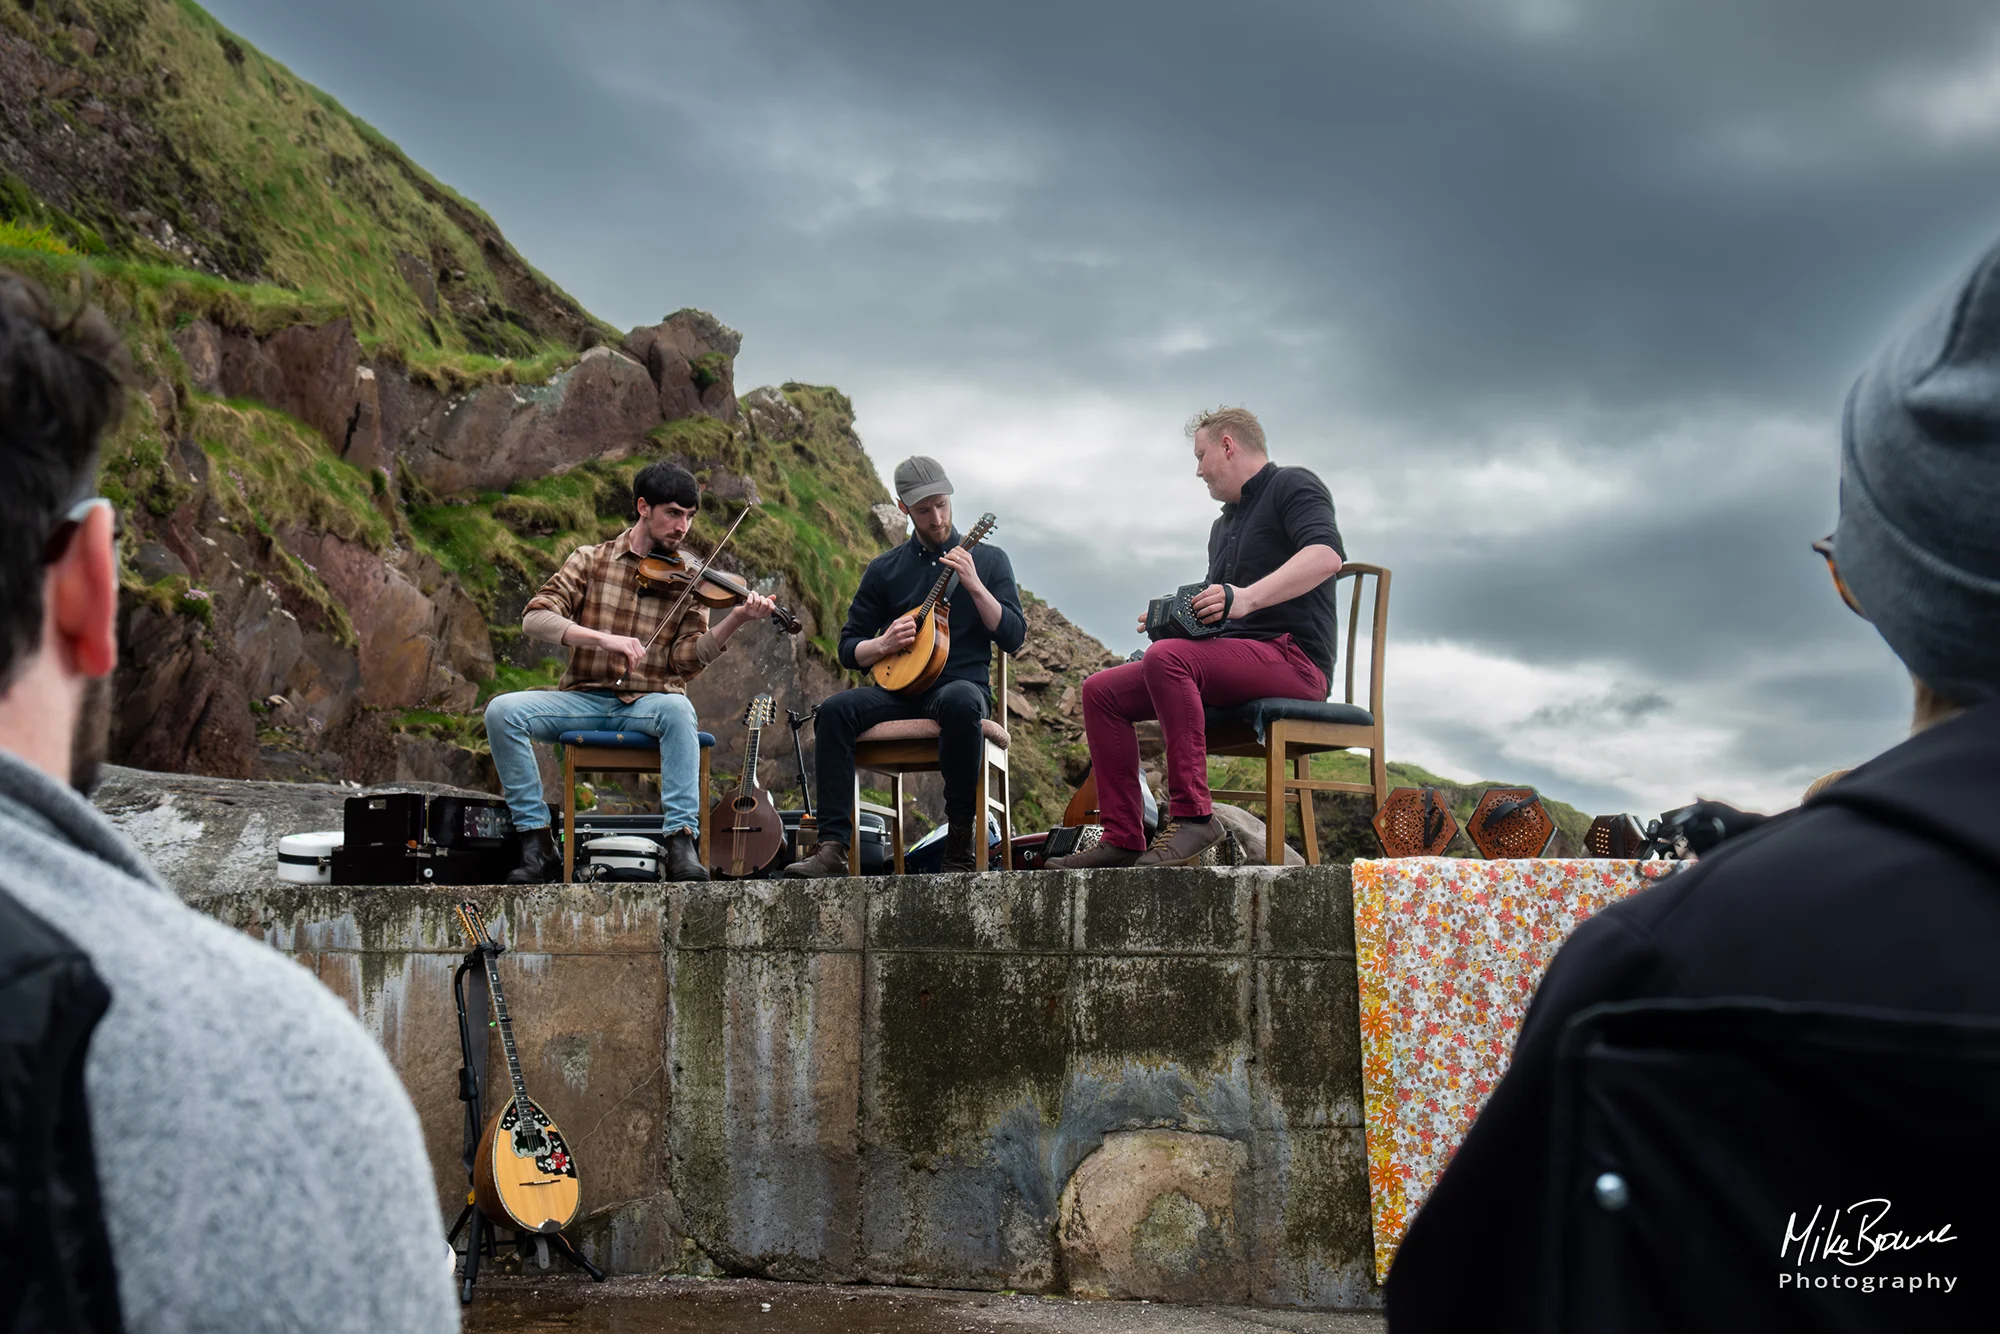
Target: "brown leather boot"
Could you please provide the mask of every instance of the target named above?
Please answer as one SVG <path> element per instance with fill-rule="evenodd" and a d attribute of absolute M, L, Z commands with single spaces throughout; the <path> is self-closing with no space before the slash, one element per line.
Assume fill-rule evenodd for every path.
<path fill-rule="evenodd" d="M 1156 834 L 1149 847 L 1133 864 L 1137 866 L 1184 866 L 1193 864 L 1200 856 L 1227 838 L 1227 827 L 1212 815 L 1208 821 L 1200 823 L 1185 823 L 1169 817 Z"/>
<path fill-rule="evenodd" d="M 1119 868 L 1133 866 L 1142 853 L 1100 841 L 1091 847 L 1082 851 L 1050 859 L 1045 864 L 1046 868 L 1063 870 L 1080 869 Z"/>
<path fill-rule="evenodd" d="M 780 875 L 791 878 L 821 878 L 849 875 L 849 862 L 848 845 L 839 842 L 821 841 L 812 855 L 785 866 Z"/>

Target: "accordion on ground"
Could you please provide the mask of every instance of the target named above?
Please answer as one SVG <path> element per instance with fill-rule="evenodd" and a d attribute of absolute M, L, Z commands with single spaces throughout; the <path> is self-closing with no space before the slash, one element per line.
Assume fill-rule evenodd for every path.
<path fill-rule="evenodd" d="M 1149 600 L 1145 621 L 1145 631 L 1152 642 L 1170 638 L 1201 639 L 1220 634 L 1226 626 L 1234 590 L 1227 584 L 1222 585 L 1224 598 L 1223 615 L 1211 623 L 1203 623 L 1193 610 L 1192 600 L 1210 585 L 1205 582 L 1181 586 L 1171 595 Z"/>

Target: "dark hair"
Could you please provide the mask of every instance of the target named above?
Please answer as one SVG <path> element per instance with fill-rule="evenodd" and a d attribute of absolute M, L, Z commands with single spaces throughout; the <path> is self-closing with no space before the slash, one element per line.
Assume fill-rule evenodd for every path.
<path fill-rule="evenodd" d="M 648 465 L 637 473 L 633 480 L 634 509 L 638 500 L 644 499 L 650 507 L 670 503 L 692 509 L 699 507 L 700 491 L 697 481 L 687 469 L 667 461 L 660 461 Z"/>
<path fill-rule="evenodd" d="M 119 418 L 129 362 L 122 342 L 99 310 L 86 307 L 64 319 L 40 283 L 0 269 L 0 690 L 10 685 L 19 666 L 39 646 L 44 614 L 45 546 L 67 506 L 82 498 L 94 480 L 99 435 Z"/>

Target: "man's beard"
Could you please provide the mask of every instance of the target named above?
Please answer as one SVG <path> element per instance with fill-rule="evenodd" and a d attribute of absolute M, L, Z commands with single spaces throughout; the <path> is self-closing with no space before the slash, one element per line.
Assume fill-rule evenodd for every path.
<path fill-rule="evenodd" d="M 81 698 L 78 717 L 73 731 L 69 781 L 72 788 L 87 798 L 94 790 L 107 755 L 110 729 L 112 679 L 106 676 L 86 680 Z"/>

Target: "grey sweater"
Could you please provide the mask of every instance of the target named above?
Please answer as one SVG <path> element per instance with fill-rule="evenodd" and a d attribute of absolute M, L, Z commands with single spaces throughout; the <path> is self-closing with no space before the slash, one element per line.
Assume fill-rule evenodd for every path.
<path fill-rule="evenodd" d="M 460 1319 L 429 1166 L 413 1108 L 384 1054 L 342 1003 L 296 963 L 180 904 L 127 842 L 85 801 L 12 755 L 0 750 L 0 884 L 83 948 L 112 992 L 112 1006 L 92 1038 L 85 1077 L 104 1206 L 129 1331 L 455 1331 Z"/>

